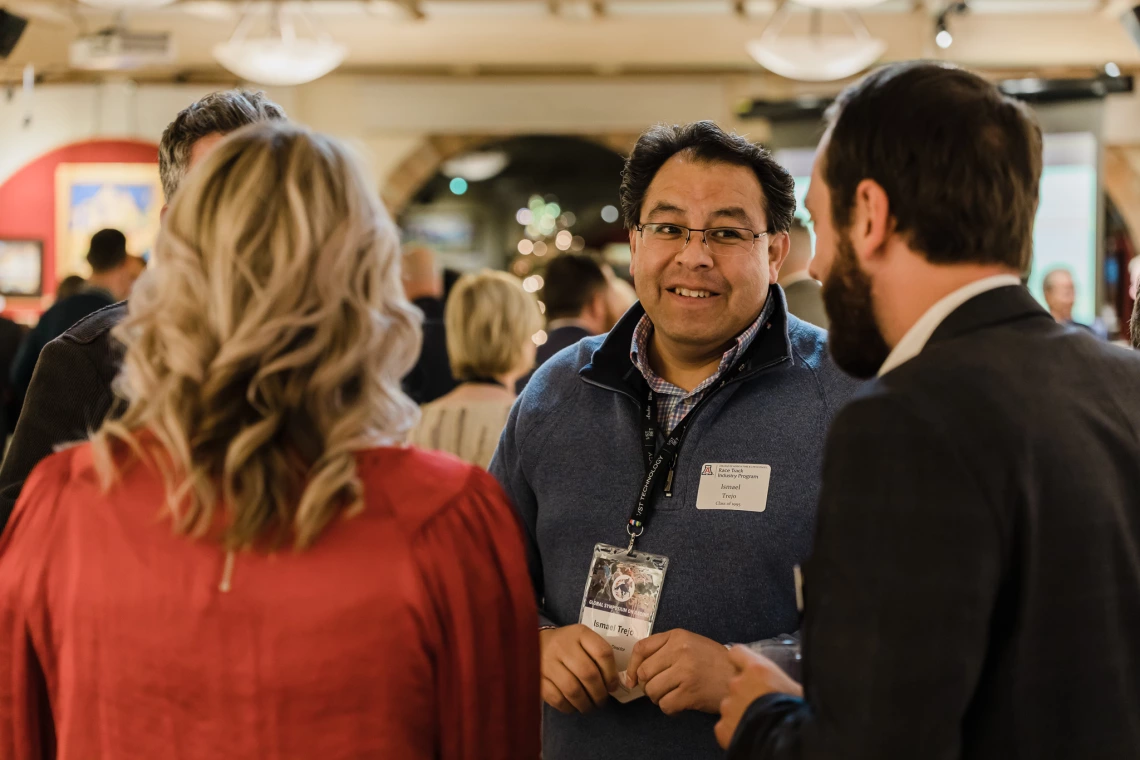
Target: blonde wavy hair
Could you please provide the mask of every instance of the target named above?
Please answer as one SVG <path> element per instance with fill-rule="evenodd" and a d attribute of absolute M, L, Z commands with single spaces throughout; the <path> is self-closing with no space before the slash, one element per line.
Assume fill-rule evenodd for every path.
<path fill-rule="evenodd" d="M 520 370 L 524 357 L 524 347 L 542 327 L 542 318 L 536 298 L 525 290 L 519 279 L 505 272 L 485 270 L 460 277 L 450 294 L 445 310 L 446 343 L 453 375 L 460 380 L 494 377 Z"/>
<path fill-rule="evenodd" d="M 352 155 L 336 140 L 284 123 L 250 125 L 228 137 L 190 175 L 170 209 L 150 267 L 131 295 L 128 316 L 113 335 L 125 345 L 125 361 L 114 389 L 128 404 L 122 417 L 107 422 L 92 437 L 96 465 L 106 489 L 114 483 L 129 451 L 149 457 L 163 472 L 168 507 L 177 532 L 204 538 L 215 527 L 222 504 L 226 512 L 224 544 L 234 550 L 268 538 L 274 546 L 291 539 L 297 548 L 310 545 L 333 518 L 362 508 L 362 486 L 356 472 L 355 451 L 400 440 L 418 420 L 418 409 L 401 391 L 400 380 L 413 365 L 421 344 L 420 316 L 402 294 L 397 230 Z M 150 457 L 141 440 L 151 433 L 166 452 Z"/>

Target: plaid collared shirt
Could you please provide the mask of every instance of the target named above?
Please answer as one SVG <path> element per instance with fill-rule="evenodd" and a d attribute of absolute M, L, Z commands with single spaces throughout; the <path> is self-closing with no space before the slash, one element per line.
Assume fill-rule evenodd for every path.
<path fill-rule="evenodd" d="M 706 393 L 747 349 L 769 318 L 772 310 L 772 298 L 767 303 L 756 320 L 736 338 L 734 344 L 724 353 L 716 373 L 688 392 L 659 377 L 649 366 L 648 344 L 653 331 L 653 325 L 648 314 L 642 316 L 634 331 L 630 353 L 630 358 L 657 397 L 657 420 L 663 435 L 668 436 L 673 430 L 700 401 Z"/>

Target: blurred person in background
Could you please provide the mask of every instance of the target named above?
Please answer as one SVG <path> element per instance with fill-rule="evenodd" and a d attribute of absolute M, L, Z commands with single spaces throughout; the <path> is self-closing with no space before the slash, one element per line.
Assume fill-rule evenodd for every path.
<path fill-rule="evenodd" d="M 640 300 L 607 335 L 586 338 L 541 366 L 514 407 L 490 469 L 514 500 L 526 527 L 531 573 L 540 609 L 545 760 L 606 760 L 625 750 L 645 759 L 713 760 L 722 757 L 711 729 L 734 672 L 725 643 L 771 640 L 798 629 L 794 567 L 809 554 L 824 434 L 832 415 L 858 386 L 827 358 L 825 332 L 790 315 L 775 279 L 788 248 L 787 232 L 795 207 L 793 179 L 765 148 L 707 122 L 652 128 L 641 136 L 625 165 L 619 196 L 631 247 L 631 272 Z M 627 547 L 669 559 L 651 635 L 619 634 L 631 618 L 620 618 L 608 629 L 581 623 L 584 587 L 599 542 L 629 557 Z M 609 641 L 598 630 L 616 632 Z"/>
<path fill-rule="evenodd" d="M 338 141 L 284 124 L 252 126 L 218 145 L 176 197 L 157 245 L 155 271 L 141 282 L 115 335 L 126 349 L 116 388 L 127 403 L 123 416 L 106 422 L 89 442 L 51 455 L 33 472 L 0 543 L 0 714 L 0 744 L 7 760 L 92 758 L 218 760 L 272 757 L 281 760 L 536 758 L 539 752 L 536 618 L 517 519 L 493 478 L 468 464 L 399 445 L 418 412 L 398 384 L 417 354 L 420 315 L 403 296 L 398 234 L 356 159 Z"/>
<path fill-rule="evenodd" d="M 142 260 L 128 254 L 125 234 L 116 229 L 103 229 L 92 236 L 87 257 L 92 273 L 78 292 L 58 300 L 46 311 L 24 341 L 12 365 L 10 381 L 17 400 L 20 404 L 30 384 L 41 352 L 47 344 L 64 333 L 81 320 L 95 312 L 126 299 L 141 270 L 134 262 Z"/>
<path fill-rule="evenodd" d="M 29 331 L 28 327 L 5 317 L 0 317 L 0 456 L 2 456 L 8 438 L 19 412 L 16 398 L 9 380 L 12 364 L 21 345 Z"/>
<path fill-rule="evenodd" d="M 637 295 L 634 286 L 624 279 L 618 276 L 607 262 L 602 267 L 609 285 L 606 296 L 606 303 L 607 311 L 606 320 L 607 328 L 602 332 L 608 332 L 616 325 L 629 309 L 637 303 Z"/>
<path fill-rule="evenodd" d="M 58 283 L 56 294 L 56 300 L 60 301 L 77 294 L 82 291 L 86 284 L 86 279 L 78 275 L 69 275 Z"/>
<path fill-rule="evenodd" d="M 801 319 L 824 329 L 828 329 L 829 324 L 823 302 L 820 283 L 811 277 L 808 270 L 813 254 L 811 235 L 807 228 L 798 219 L 794 219 L 790 231 L 790 246 L 789 255 L 780 269 L 778 282 L 785 292 L 789 312 Z"/>
<path fill-rule="evenodd" d="M 490 462 L 516 396 L 515 389 L 519 377 L 534 367 L 536 352 L 533 336 L 542 328 L 542 318 L 534 296 L 526 292 L 517 278 L 504 272 L 486 271 L 460 278 L 448 299 L 445 316 L 451 371 L 461 382 L 453 391 L 423 407 L 420 423 L 410 436 L 410 442 L 423 448 L 448 452 L 467 462 L 486 468 Z"/>
<path fill-rule="evenodd" d="M 828 434 L 814 554 L 803 569 L 805 683 L 801 687 L 765 658 L 735 647 L 732 657 L 739 670 L 716 733 L 730 760 L 1029 760 L 1135 760 L 1140 749 L 1140 471 L 1140 355 L 1096 342 L 1083 332 L 1060 326 L 1019 281 L 1031 262 L 1043 159 L 1041 130 L 1031 110 L 976 74 L 939 62 L 910 62 L 884 66 L 843 91 L 829 111 L 805 203 L 813 218 L 817 244 L 812 271 L 821 281 L 831 324 L 829 347 L 839 366 L 857 377 L 874 378 L 837 415 Z"/>
<path fill-rule="evenodd" d="M 1068 326 L 1078 327 L 1091 331 L 1091 327 L 1073 320 L 1072 314 L 1075 303 L 1075 285 L 1071 274 L 1066 268 L 1057 268 L 1048 272 L 1045 276 L 1042 283 L 1044 298 L 1051 314 L 1058 323 Z"/>
<path fill-rule="evenodd" d="M 447 327 L 445 321 L 444 279 L 431 249 L 422 245 L 413 245 L 405 251 L 403 261 L 403 284 L 406 296 L 423 314 L 423 344 L 415 365 L 403 382 L 404 391 L 417 403 L 422 405 L 438 399 L 455 389 L 458 383 L 452 374 L 448 353 Z"/>
<path fill-rule="evenodd" d="M 547 340 L 537 350 L 536 369 L 560 351 L 575 344 L 583 338 L 604 333 L 612 326 L 609 320 L 609 305 L 610 281 L 600 265 L 591 256 L 567 252 L 556 257 L 547 265 L 541 299 L 545 306 Z M 517 385 L 520 394 L 531 375 L 529 372 Z"/>
<path fill-rule="evenodd" d="M 61 444 L 86 439 L 90 430 L 98 429 L 112 409 L 114 398 L 110 383 L 119 370 L 122 351 L 110 332 L 126 315 L 127 305 L 122 303 L 101 310 L 82 320 L 56 340 L 46 344 L 35 367 L 24 403 L 25 412 L 14 432 L 11 446 L 0 468 L 0 529 L 6 522 L 26 478 L 36 464 Z M 213 93 L 183 109 L 165 130 L 159 143 L 159 171 L 167 204 L 172 201 L 183 178 L 227 134 L 254 122 L 285 119 L 283 110 L 261 93 L 232 90 Z"/>

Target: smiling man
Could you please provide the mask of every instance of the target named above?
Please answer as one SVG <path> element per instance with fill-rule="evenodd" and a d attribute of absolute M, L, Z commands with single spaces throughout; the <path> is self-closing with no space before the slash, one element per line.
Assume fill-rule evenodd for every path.
<path fill-rule="evenodd" d="M 719 758 L 711 730 L 733 670 L 724 644 L 767 640 L 798 628 L 794 568 L 806 556 L 811 541 L 823 438 L 831 418 L 855 387 L 830 361 L 822 331 L 789 315 L 776 276 L 789 247 L 788 232 L 795 205 L 792 179 L 767 151 L 706 121 L 682 127 L 655 127 L 642 136 L 627 162 L 620 194 L 631 246 L 631 271 L 640 300 L 607 336 L 588 337 L 540 367 L 512 413 L 491 468 L 517 504 L 528 533 L 531 569 L 541 608 L 545 760 L 608 758 L 629 750 L 642 758 Z"/>

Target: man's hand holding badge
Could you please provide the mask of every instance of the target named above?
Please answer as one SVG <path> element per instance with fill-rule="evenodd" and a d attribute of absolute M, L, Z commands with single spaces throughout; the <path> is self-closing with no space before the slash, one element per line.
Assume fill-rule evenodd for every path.
<path fill-rule="evenodd" d="M 675 629 L 643 639 L 635 645 L 628 668 L 623 673 L 624 685 L 631 689 L 640 683 L 650 700 L 668 715 L 674 715 L 690 709 L 717 714 L 723 699 L 727 696 L 729 684 L 738 671 L 730 659 L 729 649 L 712 640 L 682 629 Z"/>
<path fill-rule="evenodd" d="M 542 683 L 541 694 L 547 704 L 563 713 L 585 713 L 601 705 L 618 686 L 618 676 L 613 649 L 607 641 L 584 625 L 579 624 L 540 632 L 541 666 Z"/>

